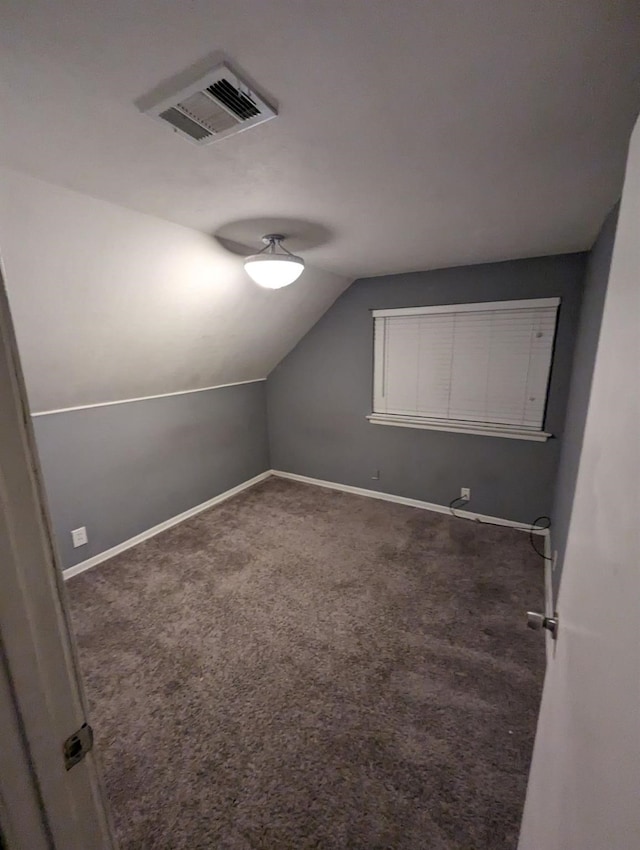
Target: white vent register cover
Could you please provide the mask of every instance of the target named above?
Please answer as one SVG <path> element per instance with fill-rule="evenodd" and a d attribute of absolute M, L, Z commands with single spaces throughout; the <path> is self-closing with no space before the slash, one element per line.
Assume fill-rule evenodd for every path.
<path fill-rule="evenodd" d="M 231 68 L 223 62 L 210 72 L 171 96 L 167 97 L 142 110 L 148 114 L 170 124 L 176 132 L 198 145 L 206 145 L 277 117 L 277 111 Z"/>
<path fill-rule="evenodd" d="M 561 299 L 548 298 L 513 301 L 433 306 L 403 309 L 374 310 L 374 393 L 372 421 L 418 427 L 443 427 L 447 430 L 494 432 L 504 436 L 543 439 L 549 436 L 543 430 L 548 385 L 554 345 L 557 311 Z"/>

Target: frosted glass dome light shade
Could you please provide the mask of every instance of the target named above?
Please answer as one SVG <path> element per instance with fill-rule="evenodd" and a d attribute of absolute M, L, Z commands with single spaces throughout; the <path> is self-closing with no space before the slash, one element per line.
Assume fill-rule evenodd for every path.
<path fill-rule="evenodd" d="M 277 289 L 291 284 L 299 277 L 304 269 L 304 262 L 300 257 L 264 254 L 256 254 L 246 258 L 244 264 L 245 269 L 249 275 L 257 284 L 266 288 Z"/>
<path fill-rule="evenodd" d="M 289 285 L 298 279 L 304 269 L 304 260 L 300 257 L 292 254 L 280 244 L 284 237 L 279 235 L 271 235 L 263 237 L 266 247 L 262 252 L 247 257 L 244 262 L 244 268 L 255 283 L 265 288 L 276 289 Z M 281 254 L 277 249 L 281 249 Z"/>

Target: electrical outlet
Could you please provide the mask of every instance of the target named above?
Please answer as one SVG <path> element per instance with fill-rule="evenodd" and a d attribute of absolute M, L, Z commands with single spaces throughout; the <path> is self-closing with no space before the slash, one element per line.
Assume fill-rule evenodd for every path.
<path fill-rule="evenodd" d="M 73 546 L 75 548 L 85 545 L 88 541 L 86 527 L 81 527 L 71 531 Z"/>
<path fill-rule="evenodd" d="M 464 499 L 467 501 L 471 500 L 470 499 L 470 488 L 466 488 L 462 487 L 460 493 L 460 499 Z"/>
<path fill-rule="evenodd" d="M 380 478 L 380 470 L 375 470 L 375 473 L 371 476 L 371 480 L 379 480 Z"/>

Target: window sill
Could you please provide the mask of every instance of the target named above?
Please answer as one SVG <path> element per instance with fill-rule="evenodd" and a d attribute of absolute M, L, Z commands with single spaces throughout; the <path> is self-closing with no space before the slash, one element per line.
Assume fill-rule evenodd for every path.
<path fill-rule="evenodd" d="M 371 424 L 431 430 L 435 430 L 497 437 L 541 442 L 545 442 L 554 435 L 547 432 L 536 431 L 515 427 L 496 425 L 486 425 L 474 423 L 421 419 L 397 415 L 377 414 L 371 414 L 366 417 Z"/>

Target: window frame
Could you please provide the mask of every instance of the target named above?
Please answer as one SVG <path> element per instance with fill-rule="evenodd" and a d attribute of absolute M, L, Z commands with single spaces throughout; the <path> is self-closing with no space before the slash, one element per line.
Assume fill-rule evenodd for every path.
<path fill-rule="evenodd" d="M 558 313 L 561 302 L 561 297 L 546 297 L 511 300 L 450 304 L 442 304 L 419 307 L 372 309 L 373 352 L 372 401 L 372 412 L 366 416 L 370 424 L 419 429 L 444 431 L 540 442 L 546 441 L 554 435 L 545 428 L 553 368 L 558 327 Z M 377 382 L 384 356 L 384 348 L 376 342 L 375 325 L 376 319 L 471 312 L 483 312 L 499 310 L 536 309 L 556 308 L 554 335 L 551 347 L 551 356 L 547 378 L 544 415 L 541 429 L 524 426 L 477 421 L 449 419 L 376 412 L 375 405 Z"/>

